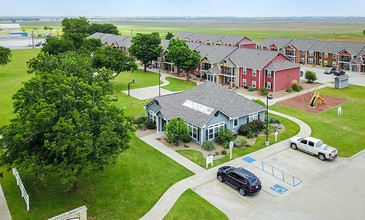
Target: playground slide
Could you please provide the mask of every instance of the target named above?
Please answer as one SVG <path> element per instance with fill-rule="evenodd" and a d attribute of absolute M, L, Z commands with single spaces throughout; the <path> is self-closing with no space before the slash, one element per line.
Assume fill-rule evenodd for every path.
<path fill-rule="evenodd" d="M 324 105 L 326 102 L 321 96 L 320 96 L 317 98 L 321 100 Z"/>
<path fill-rule="evenodd" d="M 311 100 L 310 105 L 310 107 L 314 107 L 318 97 L 318 95 L 314 95 Z"/>

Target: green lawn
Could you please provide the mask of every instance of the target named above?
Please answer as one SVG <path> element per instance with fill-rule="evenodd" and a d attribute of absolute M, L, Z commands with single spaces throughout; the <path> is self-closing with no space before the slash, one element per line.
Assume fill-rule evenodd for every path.
<path fill-rule="evenodd" d="M 116 164 L 105 168 L 103 172 L 95 173 L 91 175 L 80 177 L 78 193 L 71 195 L 64 191 L 64 188 L 57 179 L 50 177 L 44 182 L 38 181 L 33 174 L 25 175 L 20 169 L 20 175 L 27 191 L 30 196 L 30 211 L 26 212 L 26 207 L 14 177 L 11 172 L 4 172 L 4 179 L 0 180 L 13 219 L 45 219 L 62 213 L 83 205 L 88 206 L 88 216 L 98 219 L 138 219 L 148 212 L 168 188 L 178 181 L 194 174 L 139 139 L 132 135 L 129 149 L 121 154 Z"/>
<path fill-rule="evenodd" d="M 277 104 L 273 105 L 271 109 L 300 119 L 307 123 L 312 128 L 312 132 L 311 136 L 321 139 L 327 144 L 339 149 L 339 156 L 345 157 L 349 157 L 359 152 L 365 148 L 365 124 L 363 121 L 365 117 L 365 87 L 349 85 L 349 87 L 341 90 L 330 88 L 326 88 L 319 90 L 319 93 L 324 95 L 347 99 L 352 100 L 342 105 L 342 115 L 337 117 L 337 109 L 336 107 L 317 114 L 308 112 Z"/>
<path fill-rule="evenodd" d="M 180 91 L 184 91 L 188 89 L 192 88 L 196 86 L 196 83 L 194 82 L 189 82 L 182 80 L 184 79 L 179 79 L 171 77 L 166 77 L 166 80 L 169 81 L 169 85 L 161 87 L 163 88 L 170 91 L 175 92 Z"/>
<path fill-rule="evenodd" d="M 274 115 L 269 114 L 270 117 L 277 118 L 281 120 L 285 127 L 285 131 L 278 135 L 278 142 L 282 141 L 296 135 L 300 131 L 300 127 L 295 123 L 290 120 Z M 248 154 L 266 147 L 265 142 L 267 136 L 258 137 L 254 145 L 246 148 L 234 148 L 232 154 L 232 158 L 234 159 Z M 196 151 L 192 150 L 178 150 L 177 152 L 199 165 L 204 168 L 206 168 L 206 161 L 201 152 Z M 229 154 L 227 156 L 214 160 L 213 166 L 217 166 L 224 163 L 229 161 Z M 271 145 L 273 144 L 275 139 L 274 135 L 268 137 Z"/>
<path fill-rule="evenodd" d="M 222 212 L 208 202 L 190 189 L 188 189 L 183 193 L 177 201 L 169 212 L 165 217 L 164 220 L 170 220 L 174 219 L 179 220 L 204 219 L 212 219 L 216 220 L 227 219 L 229 218 Z"/>
<path fill-rule="evenodd" d="M 4 67 L 5 66 L 0 66 L 0 111 L 0 126 L 4 125 L 8 123 L 8 119 L 14 116 L 13 110 L 12 97 L 15 92 L 22 86 L 22 82 L 26 81 L 32 77 L 32 75 L 26 74 L 27 66 L 26 62 L 30 59 L 34 57 L 39 53 L 40 49 L 24 49 L 22 50 L 12 50 L 12 61 Z"/>

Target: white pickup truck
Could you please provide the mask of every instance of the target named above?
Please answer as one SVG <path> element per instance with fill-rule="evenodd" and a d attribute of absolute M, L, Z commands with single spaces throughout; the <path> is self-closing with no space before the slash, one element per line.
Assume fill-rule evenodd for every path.
<path fill-rule="evenodd" d="M 290 138 L 290 142 L 289 143 L 291 148 L 295 150 L 299 149 L 300 150 L 304 151 L 310 154 L 317 155 L 320 160 L 322 161 L 326 159 L 332 160 L 336 158 L 338 155 L 338 150 L 325 144 L 323 144 L 323 141 L 315 138 L 309 137 L 304 138 L 298 137 L 292 137 L 294 138 Z"/>

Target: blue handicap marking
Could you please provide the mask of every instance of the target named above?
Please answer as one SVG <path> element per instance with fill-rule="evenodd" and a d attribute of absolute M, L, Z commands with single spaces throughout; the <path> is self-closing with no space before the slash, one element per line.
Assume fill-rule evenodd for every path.
<path fill-rule="evenodd" d="M 253 163 L 252 162 L 256 161 L 256 160 L 250 157 L 246 157 L 241 160 L 243 160 L 249 163 Z"/>
<path fill-rule="evenodd" d="M 280 194 L 282 194 L 286 192 L 287 191 L 289 190 L 277 184 L 276 184 L 273 186 L 269 188 Z"/>

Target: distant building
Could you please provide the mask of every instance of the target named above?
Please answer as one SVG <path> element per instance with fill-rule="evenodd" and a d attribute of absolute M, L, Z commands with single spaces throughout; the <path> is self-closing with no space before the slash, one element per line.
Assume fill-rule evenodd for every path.
<path fill-rule="evenodd" d="M 21 26 L 18 24 L 0 24 L 0 31 L 5 32 L 15 31 L 19 31 L 21 30 Z"/>

